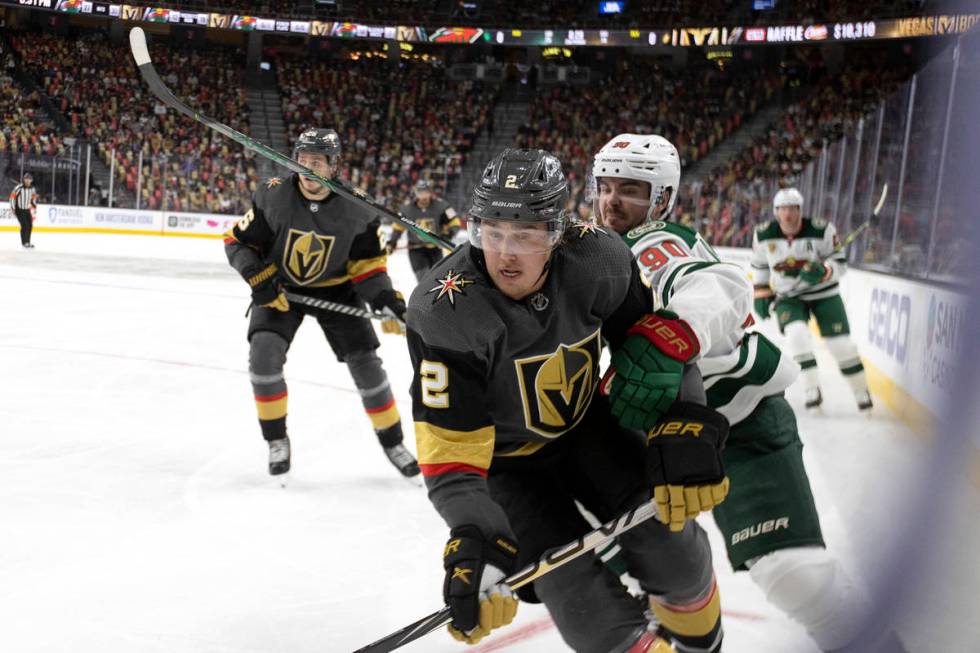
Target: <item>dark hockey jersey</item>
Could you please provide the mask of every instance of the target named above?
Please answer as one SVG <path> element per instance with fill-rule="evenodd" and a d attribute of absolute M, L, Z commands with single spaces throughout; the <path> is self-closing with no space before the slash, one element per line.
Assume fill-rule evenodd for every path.
<path fill-rule="evenodd" d="M 225 236 L 226 250 L 230 263 L 240 272 L 257 262 L 272 262 L 277 265 L 280 277 L 286 286 L 305 290 L 335 286 L 349 282 L 354 283 L 360 296 L 369 302 L 382 290 L 392 288 L 386 272 L 387 259 L 380 238 L 380 219 L 370 207 L 332 193 L 323 200 L 317 201 L 304 198 L 298 187 L 298 176 L 294 174 L 284 179 L 276 177 L 266 180 L 254 195 L 252 207 Z"/>
<path fill-rule="evenodd" d="M 459 229 L 460 223 L 454 209 L 444 200 L 434 197 L 426 208 L 420 208 L 416 202 L 407 202 L 399 210 L 402 215 L 412 220 L 428 231 L 433 233 L 447 236 L 451 238 L 455 231 Z M 408 230 L 408 240 L 409 248 L 437 248 L 437 246 L 424 239 L 412 230 L 398 222 L 392 224 L 392 233 L 388 241 L 390 245 L 396 244 L 404 231 Z"/>
<path fill-rule="evenodd" d="M 530 456 L 572 429 L 584 416 L 600 379 L 599 361 L 604 337 L 615 347 L 622 341 L 628 328 L 652 309 L 652 296 L 622 239 L 598 229 L 573 227 L 556 254 L 542 290 L 516 302 L 496 290 L 479 261 L 478 251 L 468 244 L 460 247 L 429 271 L 413 292 L 408 309 L 408 343 L 414 371 L 412 397 L 419 461 L 433 504 L 451 527 L 473 523 L 489 534 L 510 532 L 503 511 L 489 497 L 485 479 L 495 457 Z"/>

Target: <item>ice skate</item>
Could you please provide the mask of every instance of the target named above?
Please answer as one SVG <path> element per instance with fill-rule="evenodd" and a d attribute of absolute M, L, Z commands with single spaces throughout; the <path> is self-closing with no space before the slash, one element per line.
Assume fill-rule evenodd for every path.
<path fill-rule="evenodd" d="M 31 243 L 26 243 L 21 246 L 25 249 L 34 249 L 35 246 Z"/>
<path fill-rule="evenodd" d="M 822 395 L 819 388 L 811 388 L 806 391 L 805 408 L 809 410 L 816 410 L 820 408 L 822 404 Z"/>
<path fill-rule="evenodd" d="M 290 445 L 289 438 L 285 437 L 280 439 L 269 441 L 269 474 L 273 476 L 278 476 L 287 473 L 290 469 Z"/>
<path fill-rule="evenodd" d="M 627 653 L 677 653 L 677 650 L 664 638 L 656 630 L 648 630 L 634 643 L 632 647 L 628 649 Z"/>
<path fill-rule="evenodd" d="M 865 390 L 866 391 L 859 392 L 856 396 L 857 405 L 858 409 L 861 413 L 870 417 L 873 406 L 873 402 L 869 392 Z"/>
<path fill-rule="evenodd" d="M 412 453 L 401 443 L 388 447 L 383 447 L 384 453 L 401 474 L 407 478 L 412 478 L 420 475 L 420 469 L 416 460 Z"/>

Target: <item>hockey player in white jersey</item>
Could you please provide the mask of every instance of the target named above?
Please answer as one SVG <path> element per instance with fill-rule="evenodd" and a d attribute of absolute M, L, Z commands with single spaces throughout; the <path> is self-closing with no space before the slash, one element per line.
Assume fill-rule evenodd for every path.
<path fill-rule="evenodd" d="M 699 233 L 668 220 L 680 182 L 679 158 L 673 145 L 661 136 L 622 134 L 610 140 L 594 158 L 596 220 L 620 234 L 631 248 L 655 295 L 655 301 L 691 325 L 700 344 L 699 367 L 703 375 L 708 405 L 726 415 L 732 428 L 722 457 L 731 482 L 729 498 L 712 511 L 724 538 L 729 559 L 735 571 L 746 570 L 772 603 L 803 626 L 822 651 L 834 651 L 847 645 L 855 635 L 866 606 L 862 593 L 826 549 L 804 464 L 795 416 L 783 393 L 799 374 L 799 367 L 762 334 L 745 331 L 754 322 L 751 313 L 752 287 L 739 267 L 721 262 Z"/>
<path fill-rule="evenodd" d="M 789 350 L 801 367 L 806 396 L 806 408 L 817 408 L 822 402 L 818 373 L 808 321 L 812 314 L 828 348 L 836 360 L 855 397 L 859 411 L 869 411 L 873 403 L 868 391 L 863 367 L 856 347 L 849 335 L 849 326 L 844 305 L 839 293 L 839 281 L 846 271 L 846 260 L 839 243 L 834 225 L 821 219 L 803 217 L 802 210 L 804 199 L 796 188 L 783 188 L 774 196 L 773 207 L 776 218 L 757 227 L 753 236 L 751 265 L 755 287 L 755 310 L 762 319 L 769 318 L 770 309 L 776 316 L 780 330 L 786 337 Z"/>

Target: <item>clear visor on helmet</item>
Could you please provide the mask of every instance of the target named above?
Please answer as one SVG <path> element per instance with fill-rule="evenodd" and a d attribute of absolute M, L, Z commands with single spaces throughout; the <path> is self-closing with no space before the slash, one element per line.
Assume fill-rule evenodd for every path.
<path fill-rule="evenodd" d="M 624 205 L 636 206 L 648 212 L 653 202 L 649 194 L 648 185 L 638 180 L 628 180 L 614 177 L 606 179 L 597 178 L 590 174 L 587 187 L 586 198 L 591 199 L 594 217 L 597 224 L 603 224 L 602 207 L 610 202 L 618 202 Z M 625 186 L 621 186 L 624 182 L 629 182 Z M 611 210 L 617 210 L 614 206 Z"/>
<path fill-rule="evenodd" d="M 522 222 L 505 220 L 481 219 L 470 216 L 467 221 L 467 229 L 470 241 L 474 246 L 487 251 L 515 255 L 549 253 L 557 244 L 561 238 L 563 230 L 563 220 L 557 219 L 540 222 Z"/>

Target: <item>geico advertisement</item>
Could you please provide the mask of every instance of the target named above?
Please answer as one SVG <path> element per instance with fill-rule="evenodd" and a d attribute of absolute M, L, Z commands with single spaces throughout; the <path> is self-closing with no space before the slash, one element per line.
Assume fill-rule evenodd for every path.
<path fill-rule="evenodd" d="M 945 411 L 945 400 L 961 350 L 966 297 L 953 291 L 923 283 L 852 269 L 842 283 L 852 334 L 862 354 L 914 398 L 936 415 Z"/>

